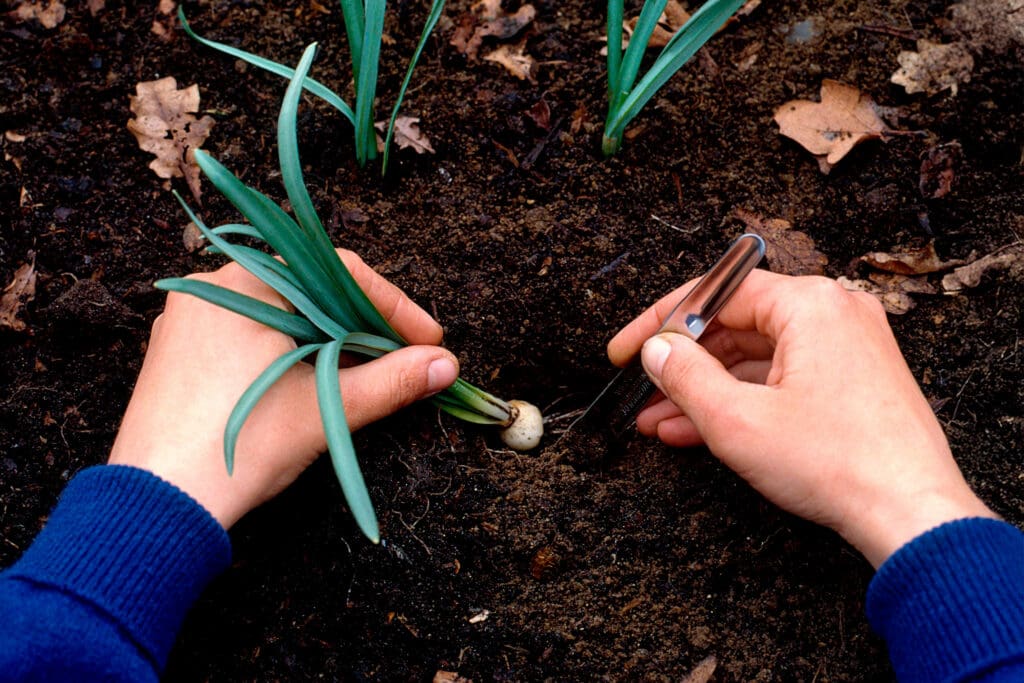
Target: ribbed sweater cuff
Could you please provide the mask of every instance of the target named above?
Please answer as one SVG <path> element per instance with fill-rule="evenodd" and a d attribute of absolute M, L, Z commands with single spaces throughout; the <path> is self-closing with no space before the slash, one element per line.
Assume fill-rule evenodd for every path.
<path fill-rule="evenodd" d="M 1024 651 L 1024 533 L 1010 525 L 996 520 L 979 518 L 954 521 L 931 530 L 901 548 L 882 565 L 869 586 L 866 608 L 871 626 L 887 641 L 893 665 L 899 681 L 939 681 L 967 679 L 1019 659 Z"/>
<path fill-rule="evenodd" d="M 224 528 L 202 507 L 181 490 L 146 471 L 132 467 L 108 465 L 84 469 L 67 486 L 42 532 L 7 575 L 54 587 L 88 602 L 114 618 L 161 671 L 188 610 L 211 579 L 230 566 L 230 542 Z"/>

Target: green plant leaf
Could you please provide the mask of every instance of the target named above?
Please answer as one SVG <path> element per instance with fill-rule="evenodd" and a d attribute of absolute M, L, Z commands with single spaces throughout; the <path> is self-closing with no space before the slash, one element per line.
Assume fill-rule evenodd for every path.
<path fill-rule="evenodd" d="M 362 532 L 374 543 L 379 543 L 379 527 L 372 503 L 356 458 L 355 451 L 345 416 L 341 392 L 338 369 L 339 354 L 342 348 L 342 340 L 334 340 L 324 346 L 318 355 L 315 372 L 317 396 L 329 451 L 334 469 L 351 512 Z"/>
<path fill-rule="evenodd" d="M 707 41 L 725 22 L 732 15 L 744 4 L 744 0 L 708 0 L 673 36 L 659 55 L 651 68 L 624 99 L 609 108 L 609 114 L 605 128 L 605 153 L 609 153 L 609 141 L 614 141 L 616 150 L 625 128 L 655 94 Z M 624 59 L 621 77 L 626 78 L 626 68 Z M 638 31 L 632 37 L 637 41 Z"/>
<path fill-rule="evenodd" d="M 407 89 L 411 80 L 414 70 L 422 53 L 427 41 L 439 20 L 445 4 L 444 0 L 434 0 L 422 33 L 415 51 L 411 59 L 392 111 L 386 131 L 382 164 L 382 176 L 386 175 L 389 161 L 389 154 L 396 120 Z"/>
<path fill-rule="evenodd" d="M 158 289 L 189 294 L 249 318 L 299 340 L 310 342 L 324 342 L 325 335 L 306 319 L 278 308 L 259 300 L 210 283 L 194 279 L 182 278 L 170 278 L 159 280 L 153 284 Z"/>
<path fill-rule="evenodd" d="M 192 30 L 185 16 L 183 8 L 179 6 L 178 11 L 178 17 L 185 32 L 193 39 L 201 44 L 238 59 L 276 75 L 289 79 L 293 77 L 294 71 L 288 67 L 273 61 L 231 46 L 201 37 Z M 352 109 L 332 90 L 312 78 L 308 78 L 303 81 L 303 87 L 311 93 L 319 97 L 336 109 L 354 125 L 355 118 Z"/>
<path fill-rule="evenodd" d="M 609 109 L 615 100 L 615 94 L 618 90 L 618 85 L 620 81 L 620 71 L 623 51 L 622 47 L 624 4 L 624 0 L 608 0 L 606 31 L 608 95 Z"/>
<path fill-rule="evenodd" d="M 358 82 L 360 64 L 361 60 L 365 20 L 363 4 L 366 0 L 340 0 L 346 34 L 349 44 L 353 70 L 353 81 Z M 386 0 L 368 0 L 372 2 L 382 2 Z"/>
<path fill-rule="evenodd" d="M 356 96 L 354 110 L 357 160 L 362 166 L 368 161 L 376 158 L 377 153 L 374 123 L 374 111 L 381 42 L 383 31 L 386 2 L 382 0 L 367 0 L 365 6 L 364 30 L 358 70 L 355 80 Z"/>
<path fill-rule="evenodd" d="M 226 235 L 236 235 L 250 237 L 265 242 L 262 235 L 254 226 L 246 224 L 225 224 L 211 229 L 214 233 L 221 236 Z"/>
<path fill-rule="evenodd" d="M 632 87 L 638 74 L 650 38 L 664 9 L 667 4 L 667 0 L 645 0 L 635 28 L 630 38 L 629 44 L 622 59 L 621 68 L 618 81 L 615 85 L 614 95 L 610 109 L 618 109 Z"/>
<path fill-rule="evenodd" d="M 194 213 L 176 191 L 174 194 L 190 219 L 215 248 L 229 257 L 253 275 L 279 293 L 307 318 L 330 338 L 340 338 L 349 333 L 319 308 L 304 292 L 301 285 L 285 264 L 262 252 L 246 247 L 232 244 L 212 232 Z"/>
<path fill-rule="evenodd" d="M 233 475 L 235 452 L 238 436 L 248 417 L 267 390 L 291 368 L 306 357 L 324 346 L 323 344 L 308 344 L 293 350 L 279 357 L 261 373 L 243 393 L 234 407 L 227 421 L 224 434 L 224 452 L 226 469 L 229 475 Z"/>
<path fill-rule="evenodd" d="M 337 296 L 332 278 L 324 271 L 308 240 L 303 239 L 302 229 L 275 203 L 263 194 L 246 186 L 226 168 L 202 150 L 195 150 L 194 157 L 203 172 L 226 198 L 255 226 L 266 241 L 285 261 L 289 268 L 302 284 L 305 291 L 317 304 L 343 327 L 351 330 L 360 329 L 361 325 L 341 299 Z"/>
<path fill-rule="evenodd" d="M 298 223 L 306 237 L 309 249 L 316 257 L 320 265 L 344 296 L 337 302 L 344 307 L 349 317 L 361 324 L 349 325 L 349 329 L 368 329 L 389 337 L 399 342 L 404 342 L 370 301 L 338 255 L 318 216 L 305 184 L 299 155 L 296 125 L 298 104 L 301 91 L 298 84 L 310 67 L 315 51 L 314 44 L 307 48 L 283 99 L 278 121 L 278 138 L 279 160 L 283 182 Z"/>

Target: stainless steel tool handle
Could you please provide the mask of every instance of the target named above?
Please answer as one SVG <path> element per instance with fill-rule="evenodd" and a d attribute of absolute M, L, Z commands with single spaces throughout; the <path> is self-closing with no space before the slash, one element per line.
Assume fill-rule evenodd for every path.
<path fill-rule="evenodd" d="M 765 243 L 760 236 L 748 233 L 737 238 L 727 251 L 683 298 L 668 315 L 659 331 L 679 333 L 697 340 L 744 279 L 758 264 L 765 252 Z"/>

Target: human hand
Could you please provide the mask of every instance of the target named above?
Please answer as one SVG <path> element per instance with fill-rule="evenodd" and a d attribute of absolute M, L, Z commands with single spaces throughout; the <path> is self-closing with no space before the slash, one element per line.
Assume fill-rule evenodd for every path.
<path fill-rule="evenodd" d="M 170 293 L 163 313 L 156 319 L 140 375 L 108 461 L 147 469 L 190 494 L 227 529 L 248 511 L 282 491 L 327 448 L 317 402 L 313 366 L 299 363 L 271 387 L 249 416 L 238 438 L 234 476 L 226 474 L 222 439 L 229 414 L 245 389 L 277 357 L 297 347 L 291 338 L 254 321 L 185 294 Z M 380 358 L 339 371 L 345 414 L 352 431 L 451 385 L 459 374 L 456 358 L 437 345 L 443 336 L 439 324 L 352 252 L 338 250 L 344 262 L 373 303 L 396 330 L 414 346 L 399 349 Z M 290 306 L 279 294 L 234 263 L 217 271 L 189 276 L 237 291 L 291 311 Z"/>
<path fill-rule="evenodd" d="M 620 331 L 608 345 L 609 358 L 617 365 L 627 364 L 642 346 L 643 367 L 662 392 L 637 416 L 638 430 L 677 447 L 705 443 L 714 454 L 774 503 L 793 513 L 837 530 L 877 568 L 897 548 L 938 524 L 963 517 L 995 515 L 971 491 L 955 463 L 943 431 L 904 360 L 878 301 L 869 294 L 847 292 L 834 280 L 818 277 L 789 277 L 758 270 L 750 274 L 698 344 L 681 335 L 668 333 L 650 337 L 693 281 L 665 297 Z"/>

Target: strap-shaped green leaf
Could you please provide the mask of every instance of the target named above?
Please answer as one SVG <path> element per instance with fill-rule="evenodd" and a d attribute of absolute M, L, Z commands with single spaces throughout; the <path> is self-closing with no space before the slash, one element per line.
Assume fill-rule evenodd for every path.
<path fill-rule="evenodd" d="M 609 108 L 612 108 L 618 88 L 623 51 L 622 49 L 624 0 L 608 0 L 607 7 L 607 38 L 606 42 L 607 48 L 607 71 Z"/>
<path fill-rule="evenodd" d="M 330 338 L 340 338 L 349 333 L 319 308 L 306 294 L 297 280 L 284 264 L 268 255 L 253 249 L 232 244 L 212 232 L 194 213 L 183 199 L 175 192 L 176 197 L 190 219 L 213 246 L 236 262 L 253 275 L 273 289 L 286 299 L 300 312 Z"/>
<path fill-rule="evenodd" d="M 353 80 L 358 82 L 359 67 L 361 60 L 363 38 L 365 21 L 363 7 L 364 0 L 340 0 L 346 33 L 349 43 L 353 69 Z M 382 2 L 384 0 L 371 0 Z"/>
<path fill-rule="evenodd" d="M 300 340 L 310 342 L 320 342 L 325 340 L 325 334 L 304 318 L 285 311 L 259 300 L 204 281 L 184 278 L 169 278 L 156 281 L 154 287 L 166 291 L 173 291 L 189 294 L 244 316 Z"/>
<path fill-rule="evenodd" d="M 605 127 L 605 137 L 620 140 L 624 129 L 655 94 L 707 41 L 725 22 L 736 11 L 744 4 L 744 0 L 708 0 L 673 36 L 657 58 L 653 66 L 613 111 L 609 110 L 609 117 Z"/>
<path fill-rule="evenodd" d="M 332 298 L 355 322 L 347 327 L 352 330 L 369 330 L 389 337 L 399 342 L 405 341 L 393 329 L 368 298 L 342 262 L 322 225 L 305 185 L 299 156 L 296 126 L 297 112 L 301 90 L 298 86 L 302 76 L 308 71 L 315 53 L 315 43 L 307 48 L 286 93 L 282 103 L 278 121 L 278 138 L 279 160 L 284 185 L 298 222 L 307 239 L 308 251 L 314 254 L 319 264 L 343 295 L 339 297 L 335 294 Z"/>
<path fill-rule="evenodd" d="M 256 67 L 290 80 L 295 72 L 288 67 L 273 61 L 231 46 L 201 37 L 192 30 L 185 16 L 183 9 L 179 5 L 178 16 L 184 30 L 191 38 L 204 45 L 228 55 L 242 60 Z M 319 97 L 336 109 L 353 124 L 355 119 L 351 108 L 336 93 L 314 79 L 306 78 L 303 82 L 303 87 L 311 93 Z"/>
<path fill-rule="evenodd" d="M 297 363 L 312 353 L 322 348 L 324 344 L 308 344 L 293 350 L 279 357 L 261 373 L 243 393 L 234 407 L 227 421 L 224 434 L 224 448 L 225 464 L 229 476 L 233 474 L 236 447 L 238 436 L 248 417 L 259 401 L 270 387 Z"/>
<path fill-rule="evenodd" d="M 621 68 L 613 94 L 612 108 L 618 109 L 632 87 L 638 74 L 647 45 L 667 4 L 667 0 L 645 0 L 635 28 L 630 38 L 629 44 L 622 59 Z"/>
<path fill-rule="evenodd" d="M 196 150 L 193 156 L 203 172 L 236 208 L 256 227 L 267 242 L 283 259 L 302 284 L 305 291 L 317 304 L 343 327 L 352 330 L 361 328 L 358 319 L 353 316 L 345 302 L 339 297 L 332 279 L 323 269 L 298 225 L 275 203 L 263 194 L 245 185 L 230 171 L 202 150 Z"/>
<path fill-rule="evenodd" d="M 428 40 L 440 18 L 445 4 L 444 0 L 434 0 L 422 33 L 415 51 L 411 59 L 391 113 L 386 132 L 381 172 L 382 176 L 386 175 L 389 161 L 389 155 L 394 132 L 395 123 L 407 89 L 411 80 L 414 70 Z"/>
<path fill-rule="evenodd" d="M 372 503 L 356 458 L 354 446 L 345 416 L 341 392 L 338 369 L 339 354 L 342 348 L 342 340 L 336 340 L 325 345 L 318 355 L 315 372 L 317 396 L 329 451 L 334 469 L 351 512 L 362 532 L 374 543 L 379 543 L 379 527 Z"/>
<path fill-rule="evenodd" d="M 381 42 L 383 31 L 386 2 L 382 0 L 366 0 L 365 6 L 364 29 L 358 69 L 355 78 L 355 86 L 354 121 L 357 160 L 362 166 L 368 161 L 376 158 L 377 153 L 374 123 L 374 110 Z"/>
<path fill-rule="evenodd" d="M 254 238 L 259 240 L 265 242 L 262 235 L 254 226 L 246 224 L 225 224 L 211 229 L 216 235 L 236 235 Z"/>

